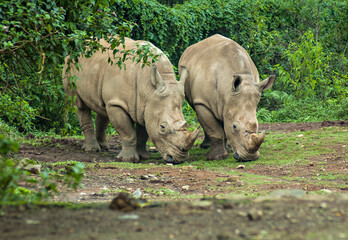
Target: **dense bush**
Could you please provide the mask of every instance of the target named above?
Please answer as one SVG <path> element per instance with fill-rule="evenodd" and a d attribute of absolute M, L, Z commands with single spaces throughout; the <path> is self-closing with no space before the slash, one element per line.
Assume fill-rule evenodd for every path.
<path fill-rule="evenodd" d="M 188 46 L 214 34 L 219 33 L 236 41 L 248 51 L 263 77 L 273 72 L 278 76 L 272 89 L 285 96 L 295 97 L 294 104 L 302 101 L 303 105 L 295 105 L 301 107 L 310 102 L 318 102 L 324 109 L 341 105 L 343 109 L 337 114 L 332 110 L 331 118 L 347 118 L 347 80 L 348 2 L 344 0 L 299 0 L 248 0 L 244 1 L 232 0 L 213 0 L 157 1 L 153 0 L 71 1 L 34 0 L 34 1 L 15 0 L 0 2 L 0 87 L 1 93 L 0 118 L 18 127 L 22 131 L 29 131 L 34 128 L 45 130 L 54 128 L 64 133 L 76 125 L 76 118 L 66 113 L 67 105 L 61 85 L 61 67 L 66 54 L 72 54 L 75 58 L 86 52 L 87 45 L 91 50 L 88 55 L 100 47 L 95 40 L 101 37 L 117 34 L 150 41 L 163 50 L 170 58 L 176 67 L 181 54 Z M 275 100 L 267 93 L 263 98 L 259 107 L 271 112 L 274 106 L 267 105 L 267 101 L 271 102 Z M 291 121 L 293 115 L 287 114 L 283 116 L 273 114 L 270 121 Z M 274 111 L 289 107 L 283 102 Z M 190 108 L 185 105 L 185 113 L 189 114 Z M 66 125 L 67 118 L 72 125 Z M 11 106 L 8 111 L 5 106 Z"/>
<path fill-rule="evenodd" d="M 30 131 L 34 129 L 47 130 L 52 128 L 65 130 L 67 115 L 66 111 L 68 104 L 62 86 L 61 74 L 64 58 L 69 54 L 74 61 L 81 55 L 89 56 L 97 50 L 103 48 L 98 42 L 98 38 L 105 38 L 109 40 L 113 49 L 121 44 L 124 38 L 131 31 L 133 24 L 117 16 L 109 7 L 109 1 L 70 1 L 36 0 L 31 1 L 17 0 L 13 1 L 0 1 L 0 88 L 1 94 L 0 117 L 12 124 L 18 126 L 21 131 Z M 150 53 L 149 49 L 143 48 L 138 53 L 138 61 L 144 60 Z M 117 58 L 114 63 L 122 67 L 123 58 Z M 119 38 L 112 38 L 118 34 Z M 130 50 L 125 54 L 132 54 Z"/>

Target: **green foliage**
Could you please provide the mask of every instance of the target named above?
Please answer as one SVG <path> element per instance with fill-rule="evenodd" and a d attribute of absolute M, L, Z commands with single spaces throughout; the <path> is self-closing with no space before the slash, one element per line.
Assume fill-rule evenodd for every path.
<path fill-rule="evenodd" d="M 74 163 L 67 165 L 63 176 L 48 168 L 41 172 L 33 174 L 24 168 L 27 164 L 35 164 L 35 161 L 27 160 L 22 160 L 20 161 L 9 157 L 10 153 L 16 153 L 19 148 L 19 144 L 13 140 L 5 138 L 6 137 L 0 133 L 0 204 L 16 201 L 34 202 L 41 201 L 53 195 L 59 193 L 57 187 L 56 181 L 57 177 L 62 179 L 64 184 L 69 188 L 76 189 L 81 186 L 81 182 L 84 172 L 84 165 L 81 163 Z"/>
<path fill-rule="evenodd" d="M 111 43 L 111 50 L 123 44 L 125 36 L 134 28 L 132 23 L 119 17 L 109 7 L 109 1 L 66 1 L 38 0 L 30 1 L 16 0 L 14 1 L 0 1 L 0 87 L 1 95 L 0 117 L 14 125 L 20 126 L 21 131 L 30 131 L 34 129 L 47 130 L 51 128 L 62 129 L 68 128 L 66 124 L 68 103 L 65 99 L 61 78 L 62 65 L 66 56 L 70 55 L 72 63 L 82 55 L 89 56 L 99 49 L 106 50 L 98 42 L 99 38 L 104 38 Z M 127 56 L 138 62 L 149 64 L 149 57 L 155 62 L 156 56 L 147 45 L 136 49 L 121 52 L 125 55 L 117 58 L 110 58 L 110 62 L 122 67 Z M 8 111 L 6 106 L 12 106 Z"/>
<path fill-rule="evenodd" d="M 348 26 L 348 2 L 344 0 L 315 0 L 301 1 L 287 0 L 283 1 L 275 0 L 244 1 L 230 0 L 199 0 L 173 1 L 151 0 L 73 1 L 61 0 L 57 1 L 45 0 L 24 1 L 20 0 L 10 1 L 6 0 L 0 2 L 0 118 L 24 131 L 55 129 L 57 133 L 66 134 L 70 132 L 77 133 L 77 120 L 73 113 L 68 112 L 71 108 L 61 85 L 61 71 L 65 56 L 70 55 L 73 61 L 83 54 L 89 56 L 102 47 L 98 43 L 99 38 L 108 38 L 113 49 L 123 43 L 124 36 L 150 41 L 166 53 L 176 66 L 182 53 L 188 46 L 216 33 L 221 34 L 236 41 L 248 51 L 262 76 L 269 75 L 273 70 L 278 74 L 273 89 L 295 96 L 299 99 L 307 98 L 315 95 L 329 106 L 330 99 L 345 102 L 347 98 L 347 58 Z M 152 56 L 149 48 L 145 46 L 141 49 L 124 52 L 126 57 L 116 59 L 110 58 L 110 63 L 123 67 L 122 63 L 127 57 L 137 61 L 148 63 Z M 190 114 L 190 109 L 184 106 L 184 110 Z M 117 34 L 121 38 L 113 38 Z"/>
<path fill-rule="evenodd" d="M 257 113 L 257 117 L 260 122 L 311 122 L 317 122 L 325 120 L 329 120 L 346 119 L 348 115 L 348 99 L 328 99 L 324 102 L 319 98 L 314 96 L 310 96 L 306 99 L 302 98 L 298 100 L 292 95 L 276 90 L 264 92 Z"/>
<path fill-rule="evenodd" d="M 341 75 L 337 72 L 331 71 L 330 66 L 331 57 L 324 52 L 322 44 L 319 42 L 315 42 L 314 35 L 310 30 L 300 37 L 299 43 L 291 42 L 288 48 L 284 53 L 283 57 L 287 60 L 288 70 L 286 70 L 279 64 L 275 65 L 275 68 L 279 73 L 278 81 L 282 83 L 283 89 L 293 94 L 298 98 L 306 98 L 315 95 L 321 96 L 322 100 L 334 97 L 346 98 L 348 91 L 348 84 L 346 83 L 348 79 L 348 74 Z M 347 61 L 344 57 L 343 61 Z"/>

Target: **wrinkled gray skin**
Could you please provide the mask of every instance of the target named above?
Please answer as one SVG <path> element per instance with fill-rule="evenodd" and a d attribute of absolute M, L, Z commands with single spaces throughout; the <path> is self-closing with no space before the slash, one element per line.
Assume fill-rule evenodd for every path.
<path fill-rule="evenodd" d="M 187 100 L 196 112 L 198 119 L 204 130 L 205 136 L 202 147 L 212 147 L 207 159 L 227 159 L 229 155 L 225 145 L 227 139 L 231 146 L 235 160 L 245 161 L 256 160 L 260 155 L 258 150 L 264 139 L 265 133 L 258 134 L 258 122 L 256 116 L 256 110 L 262 91 L 271 88 L 275 78 L 273 75 L 260 82 L 258 71 L 245 49 L 232 40 L 220 35 L 214 35 L 187 48 L 182 55 L 179 64 L 180 75 L 188 73 L 188 77 L 185 83 L 185 95 Z"/>
<path fill-rule="evenodd" d="M 146 142 L 149 137 L 163 157 L 167 162 L 178 163 L 184 162 L 188 155 L 188 151 L 192 146 L 198 135 L 199 130 L 192 132 L 187 132 L 187 126 L 182 113 L 182 106 L 184 99 L 184 84 L 187 74 L 177 81 L 170 61 L 160 50 L 151 44 L 154 49 L 160 54 L 159 61 L 150 67 L 146 65 L 143 69 L 140 64 L 133 63 L 130 59 L 126 61 L 126 69 L 120 70 L 118 66 L 108 64 L 108 58 L 112 55 L 112 51 L 98 52 L 89 58 L 79 58 L 80 71 L 72 68 L 70 74 L 66 73 L 67 65 L 65 65 L 63 72 L 63 84 L 68 95 L 76 96 L 76 104 L 78 108 L 78 115 L 82 131 L 85 137 L 83 148 L 86 151 L 98 151 L 109 148 L 106 138 L 106 130 L 110 120 L 122 139 L 122 149 L 117 158 L 121 161 L 137 162 L 141 159 L 146 159 L 151 156 L 146 150 Z M 143 41 L 135 41 L 126 37 L 125 41 L 126 49 L 136 49 L 136 43 L 140 45 L 150 43 Z M 75 75 L 79 78 L 76 81 L 77 89 L 71 88 L 68 75 Z M 96 111 L 95 132 L 92 120 L 91 110 Z M 101 45 L 110 46 L 106 41 L 101 40 Z"/>

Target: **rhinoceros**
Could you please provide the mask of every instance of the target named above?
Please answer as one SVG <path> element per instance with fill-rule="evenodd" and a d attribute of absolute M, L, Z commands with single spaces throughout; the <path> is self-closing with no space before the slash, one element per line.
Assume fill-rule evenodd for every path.
<path fill-rule="evenodd" d="M 185 96 L 187 101 L 196 112 L 198 119 L 204 130 L 205 137 L 201 147 L 211 147 L 208 157 L 209 160 L 228 158 L 229 154 L 225 147 L 228 139 L 232 149 L 234 158 L 240 161 L 249 161 L 258 159 L 260 155 L 258 150 L 263 141 L 265 136 L 265 131 L 258 135 L 258 122 L 256 116 L 256 110 L 261 94 L 263 90 L 270 89 L 275 79 L 274 75 L 269 76 L 268 78 L 260 82 L 257 68 L 244 48 L 232 40 L 223 36 L 216 34 L 188 47 L 183 53 L 179 61 L 179 70 L 180 76 L 188 76 L 185 83 Z"/>
<path fill-rule="evenodd" d="M 116 65 L 108 64 L 108 58 L 113 55 L 110 49 L 105 52 L 96 52 L 89 58 L 79 58 L 80 72 L 73 66 L 70 72 L 66 72 L 68 56 L 63 70 L 63 84 L 67 95 L 76 96 L 77 113 L 82 131 L 85 137 L 85 141 L 83 145 L 83 151 L 98 151 L 109 148 L 106 138 L 106 130 L 110 121 L 121 138 L 122 149 L 117 157 L 119 161 L 138 162 L 142 159 L 150 158 L 150 154 L 146 149 L 146 142 L 149 137 L 166 162 L 181 163 L 187 158 L 188 153 L 199 133 L 199 129 L 189 133 L 182 111 L 182 106 L 184 99 L 184 85 L 187 74 L 177 81 L 170 61 L 166 55 L 151 43 L 144 41 L 135 41 L 125 37 L 125 49 L 134 49 L 138 46 L 149 44 L 154 51 L 160 56 L 158 61 L 151 66 L 142 67 L 142 63 L 137 64 L 129 59 L 125 61 L 126 67 L 121 69 Z M 76 87 L 72 89 L 69 76 L 77 76 Z M 96 128 L 95 132 L 92 119 L 91 110 L 96 112 L 95 124 Z M 103 46 L 110 47 L 108 43 L 103 38 L 100 42 Z M 119 50 L 124 50 L 120 46 Z"/>

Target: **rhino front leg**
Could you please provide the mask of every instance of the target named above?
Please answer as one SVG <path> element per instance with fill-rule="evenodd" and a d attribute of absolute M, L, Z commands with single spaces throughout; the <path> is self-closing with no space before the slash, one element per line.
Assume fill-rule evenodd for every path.
<path fill-rule="evenodd" d="M 141 159 L 148 159 L 152 156 L 150 154 L 146 149 L 146 143 L 148 138 L 148 134 L 145 127 L 138 124 L 136 126 L 137 139 L 137 143 L 136 148 L 139 155 Z"/>
<path fill-rule="evenodd" d="M 221 123 L 216 119 L 214 115 L 206 106 L 202 105 L 195 105 L 195 109 L 197 114 L 198 119 L 202 126 L 204 130 L 205 134 L 205 138 L 210 144 L 210 151 L 208 155 L 208 160 L 215 160 L 226 159 L 229 155 L 225 147 L 225 136 L 223 128 Z"/>
<path fill-rule="evenodd" d="M 134 127 L 134 123 L 127 113 L 121 108 L 116 106 L 110 106 L 112 107 L 107 107 L 107 111 L 109 118 L 116 130 L 120 134 L 122 147 L 121 151 L 117 157 L 120 161 L 127 162 L 139 162 L 140 158 L 137 152 L 136 148 L 136 144 L 137 140 L 136 131 Z"/>
<path fill-rule="evenodd" d="M 96 137 L 97 141 L 102 149 L 108 150 L 109 149 L 109 145 L 106 138 L 107 136 L 106 131 L 108 126 L 110 122 L 108 117 L 97 113 L 95 122 L 96 124 Z"/>
<path fill-rule="evenodd" d="M 83 133 L 85 137 L 85 141 L 82 147 L 83 151 L 100 151 L 101 149 L 96 139 L 93 122 L 92 119 L 91 111 L 84 103 L 80 105 L 77 113 L 81 128 L 82 132 Z"/>

